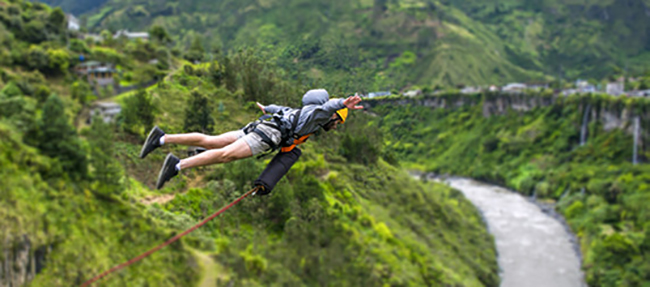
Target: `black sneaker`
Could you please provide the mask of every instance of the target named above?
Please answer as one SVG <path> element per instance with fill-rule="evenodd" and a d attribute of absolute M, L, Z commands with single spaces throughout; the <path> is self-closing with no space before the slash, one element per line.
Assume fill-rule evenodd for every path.
<path fill-rule="evenodd" d="M 139 156 L 140 158 L 144 158 L 148 154 L 157 148 L 161 146 L 160 142 L 160 138 L 166 134 L 157 126 L 156 126 L 154 127 L 153 127 L 148 136 L 145 142 L 142 147 L 141 152 Z"/>
<path fill-rule="evenodd" d="M 180 159 L 171 153 L 169 153 L 166 158 L 161 169 L 157 180 L 156 189 L 161 189 L 165 183 L 175 176 L 179 173 L 175 166 L 180 162 Z"/>

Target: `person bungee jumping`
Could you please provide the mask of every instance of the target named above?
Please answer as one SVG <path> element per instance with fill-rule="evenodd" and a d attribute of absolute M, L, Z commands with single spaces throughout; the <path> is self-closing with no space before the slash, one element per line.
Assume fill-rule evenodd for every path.
<path fill-rule="evenodd" d="M 297 160 L 301 153 L 296 146 L 305 142 L 309 136 L 320 129 L 327 131 L 336 129 L 337 125 L 345 122 L 349 111 L 364 108 L 358 105 L 362 100 L 360 96 L 356 94 L 345 99 L 330 99 L 327 91 L 323 89 L 308 90 L 303 97 L 302 102 L 303 106 L 299 109 L 275 105 L 265 106 L 257 103 L 265 115 L 258 120 L 250 123 L 240 130 L 227 132 L 216 136 L 210 136 L 200 133 L 166 134 L 156 125 L 150 132 L 141 150 L 140 158 L 146 157 L 149 153 L 165 144 L 178 144 L 205 148 L 206 151 L 182 160 L 170 153 L 166 157 L 157 179 L 156 188 L 160 189 L 168 181 L 184 169 L 234 161 L 272 152 L 281 149 L 255 183 L 259 187 L 262 194 L 269 193 L 280 179 Z"/>

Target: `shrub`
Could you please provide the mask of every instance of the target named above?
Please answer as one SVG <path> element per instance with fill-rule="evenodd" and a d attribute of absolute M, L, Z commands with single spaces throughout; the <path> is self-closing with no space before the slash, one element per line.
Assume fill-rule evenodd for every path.
<path fill-rule="evenodd" d="M 50 59 L 48 53 L 39 46 L 33 45 L 29 47 L 27 55 L 27 63 L 28 67 L 42 71 L 47 69 L 49 65 L 49 61 Z"/>
<path fill-rule="evenodd" d="M 47 40 L 47 31 L 42 21 L 36 20 L 32 20 L 24 26 L 24 28 L 20 34 L 22 39 L 30 43 L 38 44 L 46 40 Z"/>
<path fill-rule="evenodd" d="M 71 39 L 70 42 L 70 50 L 78 53 L 89 54 L 91 51 L 87 44 L 83 41 L 79 39 Z"/>
<path fill-rule="evenodd" d="M 48 66 L 51 70 L 52 73 L 57 74 L 62 74 L 66 73 L 69 67 L 70 63 L 70 57 L 66 50 L 60 49 L 51 49 L 47 51 L 49 62 Z"/>

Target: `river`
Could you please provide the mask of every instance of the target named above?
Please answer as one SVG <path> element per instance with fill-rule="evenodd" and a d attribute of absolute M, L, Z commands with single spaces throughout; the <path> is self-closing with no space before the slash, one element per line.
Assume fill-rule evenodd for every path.
<path fill-rule="evenodd" d="M 545 213 L 536 205 L 520 195 L 500 187 L 482 183 L 470 179 L 460 178 L 450 178 L 443 182 L 460 191 L 481 211 L 487 224 L 489 232 L 494 235 L 498 257 L 498 261 L 501 271 L 502 287 L 568 287 L 585 286 L 580 266 L 580 260 L 572 242 L 572 236 L 559 221 Z"/>

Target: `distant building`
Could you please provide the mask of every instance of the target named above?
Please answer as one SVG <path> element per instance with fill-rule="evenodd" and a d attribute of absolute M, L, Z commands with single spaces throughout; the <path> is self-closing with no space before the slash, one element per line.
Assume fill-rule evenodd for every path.
<path fill-rule="evenodd" d="M 562 95 L 567 96 L 581 92 L 577 89 L 566 89 L 561 91 Z"/>
<path fill-rule="evenodd" d="M 422 95 L 422 91 L 420 90 L 411 90 L 404 93 L 403 92 L 403 96 L 409 97 L 413 97 L 417 96 Z"/>
<path fill-rule="evenodd" d="M 78 19 L 71 14 L 66 14 L 67 23 L 67 27 L 69 30 L 78 31 L 80 30 L 80 23 Z"/>
<path fill-rule="evenodd" d="M 628 95 L 638 97 L 650 97 L 650 89 L 648 90 L 640 90 L 632 91 L 628 92 Z"/>
<path fill-rule="evenodd" d="M 83 40 L 87 39 L 91 39 L 95 42 L 99 42 L 103 41 L 103 37 L 101 35 L 97 34 L 82 34 L 78 36 L 80 37 L 79 38 L 83 39 Z"/>
<path fill-rule="evenodd" d="M 581 93 L 592 93 L 597 91 L 596 86 L 595 86 L 591 84 L 587 81 L 583 80 L 577 80 L 575 84 L 576 88 L 577 91 Z"/>
<path fill-rule="evenodd" d="M 465 94 L 474 94 L 479 93 L 483 90 L 479 87 L 477 87 L 467 86 L 460 90 L 460 93 Z"/>
<path fill-rule="evenodd" d="M 526 88 L 528 89 L 535 90 L 541 90 L 550 88 L 548 83 L 540 82 L 531 82 L 526 84 Z"/>
<path fill-rule="evenodd" d="M 139 39 L 145 40 L 149 40 L 149 33 L 147 32 L 130 32 L 127 30 L 119 30 L 112 38 L 117 39 L 121 37 L 125 37 L 130 40 Z"/>
<path fill-rule="evenodd" d="M 624 82 L 619 81 L 617 82 L 608 83 L 606 87 L 606 93 L 611 95 L 618 96 L 624 94 Z"/>
<path fill-rule="evenodd" d="M 95 84 L 100 87 L 103 87 L 115 84 L 114 77 L 116 70 L 114 69 L 112 64 L 103 63 L 96 61 L 89 61 L 80 64 L 75 67 L 75 71 L 81 76 L 85 76 L 87 81 L 92 84 Z"/>
<path fill-rule="evenodd" d="M 121 111 L 121 107 L 119 104 L 112 102 L 106 103 L 98 103 L 94 104 L 90 114 L 91 118 L 87 121 L 90 123 L 93 117 L 98 114 L 102 118 L 105 123 L 109 123 L 114 122 L 117 116 Z"/>
<path fill-rule="evenodd" d="M 368 98 L 371 98 L 383 96 L 387 96 L 391 95 L 391 92 L 389 91 L 382 91 L 378 92 L 372 92 L 367 95 Z"/>
<path fill-rule="evenodd" d="M 502 91 L 507 92 L 520 92 L 524 91 L 527 87 L 525 84 L 519 83 L 510 83 L 502 88 Z"/>

